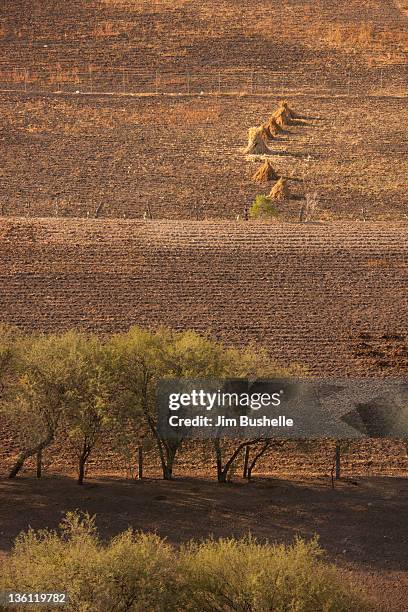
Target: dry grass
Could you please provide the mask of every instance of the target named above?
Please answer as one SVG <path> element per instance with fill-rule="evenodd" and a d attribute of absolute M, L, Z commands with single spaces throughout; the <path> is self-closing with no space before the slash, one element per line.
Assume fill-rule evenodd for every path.
<path fill-rule="evenodd" d="M 383 268 L 394 267 L 394 262 L 390 259 L 384 257 L 382 258 L 371 258 L 366 261 L 366 266 L 369 268 Z"/>
<path fill-rule="evenodd" d="M 248 144 L 244 152 L 249 155 L 268 155 L 272 153 L 268 146 L 268 133 L 264 126 L 249 128 L 248 133 Z"/>
<path fill-rule="evenodd" d="M 252 177 L 252 181 L 259 183 L 266 183 L 272 180 L 277 180 L 280 178 L 273 166 L 270 160 L 264 160 L 263 164 L 259 168 Z"/>
<path fill-rule="evenodd" d="M 183 127 L 211 126 L 219 121 L 221 113 L 221 107 L 220 103 L 205 102 L 199 103 L 189 101 L 172 106 L 162 103 L 155 107 L 150 106 L 137 110 L 133 108 L 117 109 L 107 107 L 101 108 L 95 108 L 89 106 L 79 112 L 76 105 L 64 100 L 31 100 L 20 103 L 18 113 L 11 107 L 3 112 L 3 120 L 11 127 L 31 133 L 46 133 L 61 134 L 66 136 L 85 135 L 91 136 L 100 131 L 110 131 L 124 127 L 133 128 L 137 126 L 155 126 L 160 115 L 160 125 L 174 128 Z M 70 78 L 74 81 L 75 73 L 65 73 L 64 79 Z M 24 75 L 16 75 L 21 77 L 24 81 Z M 59 74 L 55 82 L 60 79 Z"/>
<path fill-rule="evenodd" d="M 132 12 L 138 12 L 142 13 L 152 11 L 156 11 L 172 9 L 179 9 L 191 3 L 191 0 L 102 0 L 103 3 L 109 7 L 111 7 Z"/>
<path fill-rule="evenodd" d="M 282 127 L 277 121 L 274 115 L 272 115 L 269 119 L 266 125 L 267 125 L 268 129 L 272 136 L 276 136 L 283 132 L 284 131 Z"/>
<path fill-rule="evenodd" d="M 135 26 L 133 22 L 129 21 L 105 21 L 97 24 L 92 31 L 92 38 L 104 38 L 115 37 L 125 33 L 129 33 L 133 30 Z"/>
<path fill-rule="evenodd" d="M 279 107 L 272 116 L 272 117 L 269 123 L 272 125 L 272 129 L 275 129 L 275 123 L 281 131 L 285 126 L 289 126 L 292 122 L 292 120 L 296 118 L 296 114 L 289 106 L 287 101 L 282 101 Z M 272 123 L 273 118 L 274 122 Z"/>
<path fill-rule="evenodd" d="M 352 50 L 357 48 L 368 50 L 397 50 L 408 51 L 408 31 L 400 29 L 381 30 L 371 23 L 363 23 L 359 25 L 338 25 L 330 27 L 325 37 L 326 41 L 336 47 Z"/>
<path fill-rule="evenodd" d="M 275 200 L 281 201 L 285 201 L 290 199 L 290 193 L 288 183 L 285 178 L 281 177 L 275 184 L 272 188 L 270 192 L 268 197 L 269 197 Z"/>

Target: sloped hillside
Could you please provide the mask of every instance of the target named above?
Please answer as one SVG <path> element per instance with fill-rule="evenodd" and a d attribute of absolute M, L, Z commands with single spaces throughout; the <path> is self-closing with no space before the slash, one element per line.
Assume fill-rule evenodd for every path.
<path fill-rule="evenodd" d="M 363 223 L 352 225 L 284 225 L 248 223 L 206 223 L 52 220 L 3 220 L 0 225 L 1 303 L 2 320 L 29 329 L 53 330 L 81 326 L 101 332 L 126 329 L 133 324 L 148 326 L 166 325 L 178 329 L 191 328 L 238 345 L 254 342 L 265 345 L 272 357 L 282 364 L 296 362 L 307 367 L 312 374 L 333 375 L 339 374 L 389 376 L 405 373 L 408 363 L 408 338 L 406 332 L 408 309 L 408 236 L 405 224 L 381 225 Z"/>
<path fill-rule="evenodd" d="M 318 191 L 324 218 L 383 220 L 406 218 L 407 134 L 406 74 L 408 41 L 407 20 L 398 4 L 390 0 L 337 0 L 245 0 L 206 0 L 200 4 L 191 0 L 85 0 L 32 2 L 6 1 L 0 19 L 0 89 L 4 90 L 0 98 L 0 214 L 10 216 L 95 216 L 141 218 L 148 208 L 158 219 L 236 218 L 262 189 L 250 181 L 255 165 L 242 157 L 248 128 L 265 120 L 282 96 L 287 96 L 305 118 L 304 124 L 291 127 L 271 145 L 277 170 L 291 179 L 292 204 L 283 210 L 283 218 L 297 219 L 300 201 L 307 191 Z"/>
<path fill-rule="evenodd" d="M 273 184 L 259 185 L 250 179 L 262 161 L 244 156 L 248 128 L 265 121 L 277 106 L 279 97 L 164 98 L 160 97 L 125 98 L 117 97 L 51 97 L 8 94 L 0 97 L 0 109 L 3 121 L 0 137 L 2 160 L 0 167 L 0 203 L 4 216 L 22 216 L 93 217 L 98 209 L 100 217 L 141 218 L 148 208 L 155 219 L 198 219 L 213 218 L 236 219 L 259 193 L 268 193 Z M 295 97 L 290 102 L 304 118 L 298 125 L 291 126 L 270 144 L 273 165 L 278 173 L 290 178 L 291 202 L 279 206 L 284 219 L 298 219 L 301 200 L 307 192 L 319 192 L 320 214 L 326 219 L 342 218 L 351 220 L 404 219 L 408 214 L 407 190 L 408 162 L 408 106 L 404 98 L 338 99 Z"/>
<path fill-rule="evenodd" d="M 45 0 L 34 4 L 28 0 L 6 1 L 2 24 L 2 46 L 8 49 L 7 61 L 23 67 L 29 65 L 39 67 L 57 62 L 80 66 L 89 61 L 101 65 L 175 69 L 196 69 L 201 67 L 238 68 L 268 65 L 288 69 L 301 63 L 307 66 L 329 62 L 335 67 L 366 61 L 369 53 L 375 58 L 384 57 L 384 49 L 394 54 L 406 51 L 407 40 L 402 36 L 401 13 L 393 0 L 369 0 L 363 3 L 357 0 L 243 0 L 239 2 L 232 0 L 205 0 L 199 3 L 189 0 L 73 0 L 69 3 L 58 0 Z M 366 36 L 361 34 L 361 26 L 373 28 Z M 333 46 L 337 46 L 337 54 L 330 52 Z"/>

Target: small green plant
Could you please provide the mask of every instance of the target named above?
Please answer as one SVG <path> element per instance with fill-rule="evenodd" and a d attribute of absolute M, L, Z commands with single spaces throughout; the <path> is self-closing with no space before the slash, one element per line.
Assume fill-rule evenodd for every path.
<path fill-rule="evenodd" d="M 257 195 L 249 211 L 250 218 L 255 219 L 268 219 L 277 217 L 278 212 L 272 199 L 264 195 L 260 194 L 261 195 Z"/>

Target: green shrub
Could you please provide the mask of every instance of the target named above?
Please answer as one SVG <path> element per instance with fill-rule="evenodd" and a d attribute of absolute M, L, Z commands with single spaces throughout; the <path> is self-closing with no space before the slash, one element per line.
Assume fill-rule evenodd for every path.
<path fill-rule="evenodd" d="M 272 199 L 264 195 L 257 195 L 249 211 L 249 216 L 254 219 L 265 219 L 277 217 L 278 213 Z"/>
<path fill-rule="evenodd" d="M 362 595 L 353 590 L 350 585 L 340 578 L 335 568 L 321 561 L 322 552 L 315 540 L 307 543 L 299 539 L 291 546 L 262 544 L 250 537 L 241 540 L 229 539 L 214 541 L 210 540 L 201 544 L 191 543 L 182 550 L 180 562 L 186 582 L 184 610 L 199 611 L 228 610 L 262 612 L 272 610 L 276 612 L 315 612 L 319 611 L 346 612 L 373 610 L 372 604 L 368 604 Z"/>
<path fill-rule="evenodd" d="M 68 513 L 57 531 L 41 530 L 36 532 L 31 529 L 17 538 L 14 549 L 0 577 L 0 590 L 61 592 L 65 590 L 70 598 L 65 610 L 80 612 L 130 611 L 169 612 L 193 611 L 284 612 L 359 612 L 376 609 L 338 575 L 335 569 L 322 561 L 321 552 L 316 541 L 307 543 L 298 539 L 292 546 L 260 544 L 254 538 L 213 540 L 185 545 L 177 552 L 157 535 L 138 533 L 129 530 L 114 538 L 106 546 L 99 540 L 93 519 L 86 514 Z M 41 610 L 56 608 L 42 606 Z"/>
<path fill-rule="evenodd" d="M 35 531 L 31 529 L 17 538 L 11 557 L 5 571 L 0 577 L 0 592 L 5 590 L 59 592 L 68 592 L 69 605 L 63 609 L 81 612 L 105 612 L 109 610 L 120 612 L 127 610 L 161 612 L 171 609 L 175 579 L 175 554 L 171 546 L 154 534 L 135 533 L 129 530 L 116 537 L 106 547 L 102 544 L 97 535 L 93 518 L 86 514 L 68 513 L 60 526 L 59 532 L 45 530 Z M 40 610 L 48 609 L 41 605 Z M 34 605 L 29 609 L 37 609 Z"/>

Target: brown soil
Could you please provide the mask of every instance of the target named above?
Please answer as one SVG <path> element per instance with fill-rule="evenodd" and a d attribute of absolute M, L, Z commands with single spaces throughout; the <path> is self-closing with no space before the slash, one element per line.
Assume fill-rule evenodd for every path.
<path fill-rule="evenodd" d="M 333 69 L 364 64 L 369 59 L 394 61 L 403 51 L 392 36 L 386 39 L 386 46 L 379 36 L 381 32 L 399 32 L 403 26 L 398 8 L 393 0 L 327 0 L 320 2 L 313 0 L 277 0 L 273 2 L 262 0 L 204 0 L 198 4 L 190 0 L 131 1 L 127 0 L 72 0 L 68 3 L 60 0 L 44 0 L 34 6 L 30 0 L 15 0 L 6 4 L 0 43 L 8 53 L 4 55 L 11 64 L 25 67 L 29 64 L 39 71 L 42 66 L 59 63 L 82 68 L 89 62 L 98 66 L 127 66 L 154 70 L 158 66 L 169 69 L 195 70 L 202 67 L 214 67 L 225 69 L 270 65 L 280 70 L 303 66 L 306 73 L 314 67 L 330 64 Z M 335 26 L 352 30 L 362 25 L 372 25 L 376 30 L 368 37 L 357 41 L 353 48 L 345 41 L 337 41 L 331 32 Z"/>
<path fill-rule="evenodd" d="M 203 479 L 185 479 L 172 482 L 149 480 L 143 482 L 104 478 L 92 479 L 80 488 L 72 479 L 54 476 L 39 482 L 25 477 L 13 482 L 5 480 L 0 482 L 0 551 L 7 552 L 15 536 L 30 525 L 34 528 L 55 528 L 66 510 L 81 509 L 97 515 L 97 524 L 102 536 L 108 538 L 129 527 L 156 532 L 176 545 L 191 538 L 232 536 L 238 537 L 249 532 L 263 540 L 289 542 L 297 535 L 310 539 L 316 533 L 329 558 L 381 603 L 385 610 L 396 612 L 406 610 L 406 590 L 408 586 L 408 542 L 406 520 L 408 509 L 408 480 L 395 478 L 374 478 L 341 482 L 333 491 L 328 482 L 315 479 L 296 481 L 258 479 L 249 485 L 241 482 L 222 485 Z"/>
<path fill-rule="evenodd" d="M 5 59 L 0 64 L 0 88 L 20 87 L 25 67 L 30 71 L 28 89 L 64 90 L 59 96 L 2 93 L 0 100 L 1 127 L 0 132 L 0 214 L 32 216 L 93 216 L 101 205 L 101 216 L 142 218 L 148 203 L 155 218 L 236 218 L 259 192 L 249 179 L 254 170 L 242 155 L 248 127 L 264 122 L 279 103 L 282 78 L 289 89 L 288 100 L 305 118 L 274 142 L 274 161 L 284 174 L 297 179 L 293 205 L 285 213 L 291 218 L 298 218 L 298 199 L 308 188 L 318 192 L 325 213 L 349 219 L 403 218 L 406 214 L 407 136 L 408 127 L 404 75 L 408 45 L 398 34 L 405 28 L 404 18 L 393 0 L 326 0 L 279 0 L 265 4 L 264 0 L 206 0 L 199 4 L 186 0 L 136 3 L 123 0 L 62 1 L 45 0 L 34 7 L 28 0 L 8 1 L 0 29 L 0 48 Z M 217 91 L 219 77 L 227 90 L 269 92 L 271 96 L 153 97 L 143 98 L 70 95 L 65 92 L 89 91 L 90 74 L 94 74 L 92 91 L 155 91 L 156 71 L 161 70 L 159 94 L 174 91 L 186 94 L 186 73 L 193 93 Z M 333 28 L 357 33 L 351 40 L 336 37 Z M 350 83 L 351 97 L 338 97 L 335 92 L 347 92 Z M 136 72 L 123 77 L 122 68 Z"/>
<path fill-rule="evenodd" d="M 260 162 L 256 159 L 246 159 L 242 151 L 246 144 L 248 127 L 265 122 L 280 100 L 272 96 L 220 97 L 154 97 L 131 98 L 91 96 L 82 97 L 0 94 L 2 125 L 0 132 L 1 173 L 0 192 L 0 210 L 7 216 L 93 217 L 101 204 L 101 217 L 142 218 L 149 205 L 155 219 L 236 218 L 261 190 L 250 179 Z M 292 103 L 303 117 L 273 140 L 271 161 L 283 175 L 291 178 L 292 200 L 284 212 L 284 218 L 297 219 L 302 198 L 309 191 L 318 193 L 320 209 L 325 218 L 342 218 L 351 220 L 402 219 L 407 212 L 406 194 L 408 122 L 408 107 L 404 98 L 340 98 L 303 96 Z"/>
<path fill-rule="evenodd" d="M 315 224 L 274 224 L 254 222 L 176 222 L 97 220 L 5 219 L 0 222 L 0 245 L 1 281 L 0 308 L 3 322 L 45 331 L 78 327 L 104 332 L 127 329 L 132 324 L 155 327 L 165 325 L 177 329 L 194 329 L 234 345 L 263 344 L 279 364 L 299 363 L 315 375 L 396 376 L 406 374 L 408 362 L 407 332 L 408 236 L 406 224 L 339 223 Z"/>

